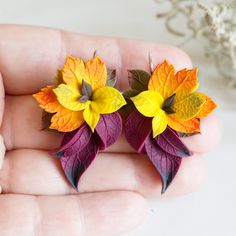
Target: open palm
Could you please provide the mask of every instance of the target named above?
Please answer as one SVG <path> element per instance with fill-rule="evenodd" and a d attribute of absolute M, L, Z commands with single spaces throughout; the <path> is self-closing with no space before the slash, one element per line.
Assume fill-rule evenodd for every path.
<path fill-rule="evenodd" d="M 0 30 L 0 113 L 2 120 L 1 128 L 0 157 L 2 168 L 0 172 L 0 186 L 3 193 L 0 197 L 0 235 L 7 236 L 19 234 L 26 236 L 30 235 L 57 236 L 75 235 L 79 236 L 112 235 L 125 232 L 137 225 L 145 217 L 147 209 L 144 197 L 155 197 L 160 196 L 161 184 L 160 178 L 151 164 L 145 156 L 137 155 L 133 149 L 128 145 L 123 137 L 115 144 L 104 152 L 99 154 L 96 159 L 82 177 L 79 183 L 80 193 L 75 192 L 64 176 L 59 160 L 50 156 L 48 150 L 58 147 L 62 137 L 60 135 L 41 130 L 41 117 L 42 111 L 31 95 L 36 92 L 42 87 L 52 84 L 56 69 L 61 68 L 64 63 L 67 54 L 69 54 L 86 59 L 90 58 L 95 49 L 110 69 L 117 69 L 118 79 L 118 87 L 122 90 L 127 89 L 127 69 L 148 69 L 148 52 L 152 55 L 154 66 L 167 58 L 178 70 L 185 67 L 191 67 L 191 62 L 187 55 L 180 50 L 171 46 L 119 39 L 100 37 L 93 37 L 51 29 L 21 26 L 13 26 L 1 25 Z M 219 128 L 217 120 L 214 116 L 210 116 L 201 122 L 202 134 L 183 139 L 187 146 L 195 153 L 193 157 L 185 159 L 172 185 L 163 196 L 173 196 L 187 193 L 196 189 L 201 183 L 204 178 L 206 170 L 204 159 L 200 155 L 211 149 L 217 143 L 219 136 Z"/>

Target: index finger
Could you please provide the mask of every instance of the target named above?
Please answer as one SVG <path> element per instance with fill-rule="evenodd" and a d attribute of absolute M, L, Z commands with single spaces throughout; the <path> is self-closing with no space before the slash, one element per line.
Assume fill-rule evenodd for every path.
<path fill-rule="evenodd" d="M 3 79 L 6 93 L 12 95 L 32 94 L 36 92 L 41 88 L 52 83 L 57 69 L 62 67 L 65 61 L 66 54 L 70 54 L 85 59 L 91 58 L 95 50 L 104 61 L 108 68 L 112 68 L 117 70 L 119 84 L 122 89 L 127 85 L 127 69 L 148 69 L 148 54 L 151 53 L 155 65 L 167 59 L 178 69 L 187 67 L 191 67 L 191 62 L 188 56 L 180 49 L 166 45 L 143 42 L 109 37 L 90 36 L 54 29 L 27 26 L 3 25 L 0 28 L 1 41 L 0 39 L 0 69 Z"/>

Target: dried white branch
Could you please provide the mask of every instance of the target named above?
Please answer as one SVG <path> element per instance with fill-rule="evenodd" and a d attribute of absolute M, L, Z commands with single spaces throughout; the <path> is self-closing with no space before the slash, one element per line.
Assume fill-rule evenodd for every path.
<path fill-rule="evenodd" d="M 208 47 L 205 48 L 207 56 L 211 57 L 220 73 L 227 81 L 230 86 L 236 87 L 236 1 L 233 0 L 229 1 L 213 1 L 213 6 L 210 7 L 204 4 L 200 1 L 188 0 L 171 0 L 167 1 L 157 0 L 155 1 L 160 4 L 168 2 L 170 5 L 169 11 L 157 14 L 157 17 L 165 19 L 165 24 L 168 31 L 176 36 L 185 38 L 181 45 L 184 45 L 190 41 L 197 38 L 202 37 L 208 42 Z M 186 19 L 186 26 L 188 30 L 186 33 L 175 29 L 172 24 L 180 14 Z"/>

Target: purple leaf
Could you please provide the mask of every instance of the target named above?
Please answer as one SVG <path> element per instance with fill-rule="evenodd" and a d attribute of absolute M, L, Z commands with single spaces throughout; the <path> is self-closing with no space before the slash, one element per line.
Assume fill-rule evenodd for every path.
<path fill-rule="evenodd" d="M 86 145 L 81 149 L 76 152 L 75 152 L 70 155 L 61 157 L 60 160 L 65 174 L 67 178 L 71 184 L 75 189 L 77 189 L 77 185 L 80 178 L 86 169 L 88 168 L 95 158 L 99 149 L 99 148 L 94 139 L 91 135 L 90 138 Z M 76 141 L 81 143 L 81 140 Z M 71 146 L 70 149 L 72 148 Z"/>
<path fill-rule="evenodd" d="M 69 156 L 79 151 L 85 147 L 88 143 L 92 134 L 90 129 L 88 125 L 85 123 L 78 129 L 74 131 L 66 133 L 65 134 L 60 147 L 59 150 L 56 151 L 51 154 L 55 156 L 56 157 Z"/>
<path fill-rule="evenodd" d="M 121 134 L 122 130 L 122 120 L 118 112 L 113 112 L 115 113 L 101 115 L 98 123 L 95 129 L 95 131 L 99 139 L 100 145 L 100 150 L 104 150 L 107 147 L 113 144 L 114 144 Z"/>
<path fill-rule="evenodd" d="M 136 150 L 140 153 L 143 153 L 143 149 L 144 143 L 147 138 L 151 132 L 152 131 L 152 127 L 151 118 L 146 117 L 140 114 L 137 110 L 133 110 L 128 116 L 124 124 L 124 130 L 126 138 L 130 145 Z"/>
<path fill-rule="evenodd" d="M 176 133 L 171 128 L 167 127 L 167 128 L 162 134 L 158 135 L 155 139 L 157 143 L 163 150 L 172 155 L 180 157 L 187 157 L 191 155 L 191 153 L 190 151 L 180 139 Z"/>
<path fill-rule="evenodd" d="M 174 178 L 180 166 L 182 158 L 177 156 L 172 155 L 168 153 L 161 149 L 154 139 L 149 135 L 145 142 L 145 147 L 147 154 L 149 158 L 160 175 L 162 182 L 162 193 L 164 193 Z"/>

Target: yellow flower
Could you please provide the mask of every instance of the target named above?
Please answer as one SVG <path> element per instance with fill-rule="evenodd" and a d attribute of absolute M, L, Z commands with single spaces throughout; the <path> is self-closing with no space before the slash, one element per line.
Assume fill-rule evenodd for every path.
<path fill-rule="evenodd" d="M 142 92 L 136 96 L 131 98 L 137 110 L 143 115 L 147 117 L 153 117 L 152 121 L 153 137 L 155 137 L 160 134 L 166 129 L 168 124 L 173 129 L 179 132 L 187 133 L 200 132 L 200 124 L 199 119 L 207 116 L 217 105 L 207 96 L 196 91 L 198 87 L 197 69 L 188 70 L 184 69 L 179 71 L 175 74 L 175 68 L 166 61 L 163 62 L 163 63 L 157 66 L 152 74 L 148 84 L 148 90 Z"/>
<path fill-rule="evenodd" d="M 106 65 L 102 62 L 98 56 L 96 56 L 84 63 L 82 59 L 69 56 L 67 56 L 66 62 L 61 72 L 62 78 L 62 83 L 55 87 L 48 87 L 43 89 L 38 93 L 33 95 L 37 100 L 42 108 L 51 113 L 56 113 L 52 118 L 50 128 L 53 128 L 63 132 L 67 132 L 72 131 L 82 125 L 84 121 L 88 124 L 93 132 L 99 120 L 101 114 L 108 114 L 116 111 L 126 104 L 125 100 L 120 92 L 114 88 L 106 86 L 107 74 Z M 52 103 L 48 103 L 49 100 Z"/>

